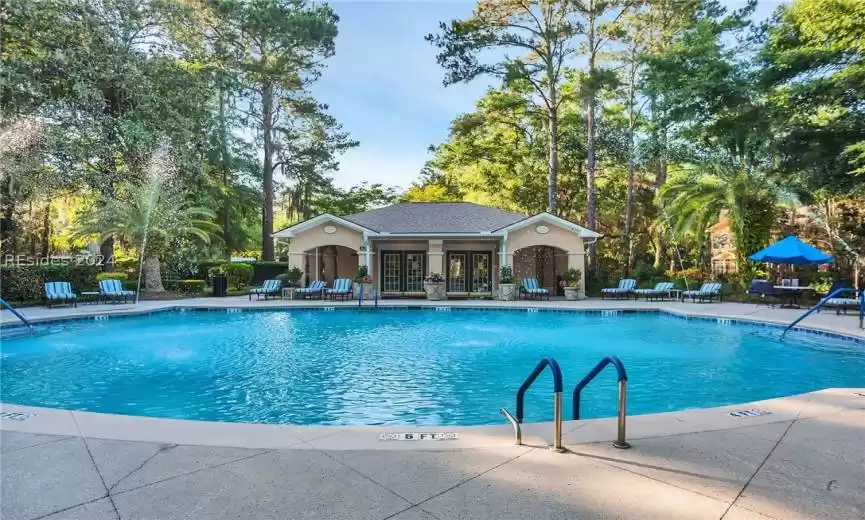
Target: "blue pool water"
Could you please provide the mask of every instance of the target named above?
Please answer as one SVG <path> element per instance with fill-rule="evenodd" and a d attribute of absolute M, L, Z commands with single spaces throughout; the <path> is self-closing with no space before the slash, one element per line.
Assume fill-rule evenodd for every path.
<path fill-rule="evenodd" d="M 7 403 L 159 417 L 241 422 L 312 424 L 374 424 L 469 425 L 502 423 L 499 408 L 514 409 L 515 391 L 542 356 L 556 357 L 564 373 L 566 418 L 570 419 L 572 387 L 605 355 L 619 355 L 629 372 L 629 414 L 641 414 L 738 403 L 833 387 L 865 387 L 865 344 L 799 332 L 780 343 L 777 328 L 684 319 L 652 313 L 610 315 L 572 313 L 481 311 L 435 312 L 431 310 L 323 311 L 297 310 L 250 312 L 167 312 L 125 319 L 91 320 L 41 326 L 45 334 L 4 339 L 2 346 L 0 397 Z M 615 416 L 616 396 L 615 372 L 610 368 L 583 392 L 583 417 Z M 526 421 L 552 420 L 552 381 L 547 371 L 527 394 Z"/>

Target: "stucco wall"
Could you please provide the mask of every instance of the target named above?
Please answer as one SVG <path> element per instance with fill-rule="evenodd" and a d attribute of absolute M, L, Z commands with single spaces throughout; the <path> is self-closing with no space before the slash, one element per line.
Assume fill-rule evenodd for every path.
<path fill-rule="evenodd" d="M 331 245 L 337 245 L 349 248 L 356 251 L 360 249 L 363 243 L 363 235 L 362 233 L 343 226 L 335 222 L 325 222 L 318 226 L 303 231 L 296 234 L 295 237 L 291 238 L 289 247 L 291 252 L 303 252 L 311 250 L 317 247 L 321 247 Z M 336 232 L 329 234 L 325 232 L 325 228 L 334 227 Z"/>
<path fill-rule="evenodd" d="M 514 254 L 517 253 L 517 260 L 522 256 L 518 253 L 522 249 L 535 246 L 551 246 L 561 249 L 555 257 L 555 270 L 552 272 L 552 261 L 545 269 L 544 278 L 543 283 L 552 291 L 556 274 L 561 274 L 567 269 L 571 268 L 578 269 L 583 275 L 581 281 L 581 294 L 585 296 L 585 250 L 584 241 L 577 233 L 561 227 L 551 222 L 540 222 L 509 233 L 506 244 L 508 261 L 515 269 L 515 275 L 520 276 L 519 269 L 530 270 L 527 259 L 516 262 Z M 547 233 L 538 233 L 537 228 L 540 224 L 547 227 Z M 535 276 L 540 276 L 540 272 Z"/>

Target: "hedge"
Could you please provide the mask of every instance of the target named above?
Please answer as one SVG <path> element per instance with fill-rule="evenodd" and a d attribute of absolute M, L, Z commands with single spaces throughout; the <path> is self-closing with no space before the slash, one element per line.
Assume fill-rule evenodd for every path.
<path fill-rule="evenodd" d="M 101 266 L 89 265 L 73 265 L 40 265 L 13 267 L 0 267 L 0 297 L 11 303 L 30 302 L 44 300 L 44 283 L 51 281 L 66 281 L 70 282 L 75 292 L 90 291 L 98 290 L 97 276 L 101 271 Z"/>
<path fill-rule="evenodd" d="M 166 280 L 162 283 L 167 290 L 183 294 L 196 295 L 204 293 L 206 284 L 206 280 L 189 279 L 184 280 Z"/>
<path fill-rule="evenodd" d="M 233 263 L 223 260 L 216 260 L 203 261 L 198 264 L 198 274 L 189 278 L 209 280 L 209 273 L 211 268 L 228 264 L 237 264 L 251 266 L 252 270 L 251 279 L 245 283 L 261 284 L 264 280 L 277 278 L 277 275 L 285 273 L 288 267 L 286 261 L 267 261 L 245 262 L 237 262 Z M 230 278 L 229 284 L 234 286 Z"/>

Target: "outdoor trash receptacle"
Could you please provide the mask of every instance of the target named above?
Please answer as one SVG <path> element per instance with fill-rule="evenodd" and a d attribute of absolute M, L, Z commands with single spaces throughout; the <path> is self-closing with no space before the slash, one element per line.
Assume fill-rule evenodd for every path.
<path fill-rule="evenodd" d="M 227 297 L 227 277 L 223 275 L 217 275 L 212 277 L 213 289 L 213 297 Z"/>

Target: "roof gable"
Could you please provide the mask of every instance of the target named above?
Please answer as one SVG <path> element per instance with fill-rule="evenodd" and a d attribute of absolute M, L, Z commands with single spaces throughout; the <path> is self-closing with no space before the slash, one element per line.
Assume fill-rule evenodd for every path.
<path fill-rule="evenodd" d="M 403 203 L 345 216 L 344 219 L 377 232 L 394 234 L 431 233 L 488 233 L 526 218 L 525 215 L 467 202 L 436 202 L 434 203 Z"/>
<path fill-rule="evenodd" d="M 270 235 L 275 238 L 291 238 L 296 234 L 304 231 L 307 229 L 320 225 L 326 222 L 334 222 L 353 230 L 360 232 L 374 232 L 374 230 L 358 225 L 358 224 L 330 214 L 323 214 L 280 230 Z"/>
<path fill-rule="evenodd" d="M 576 232 L 583 238 L 600 238 L 604 235 L 547 212 L 543 212 L 523 219 L 522 220 L 496 230 L 494 231 L 508 232 L 523 228 L 539 222 L 548 222 L 571 231 Z"/>

